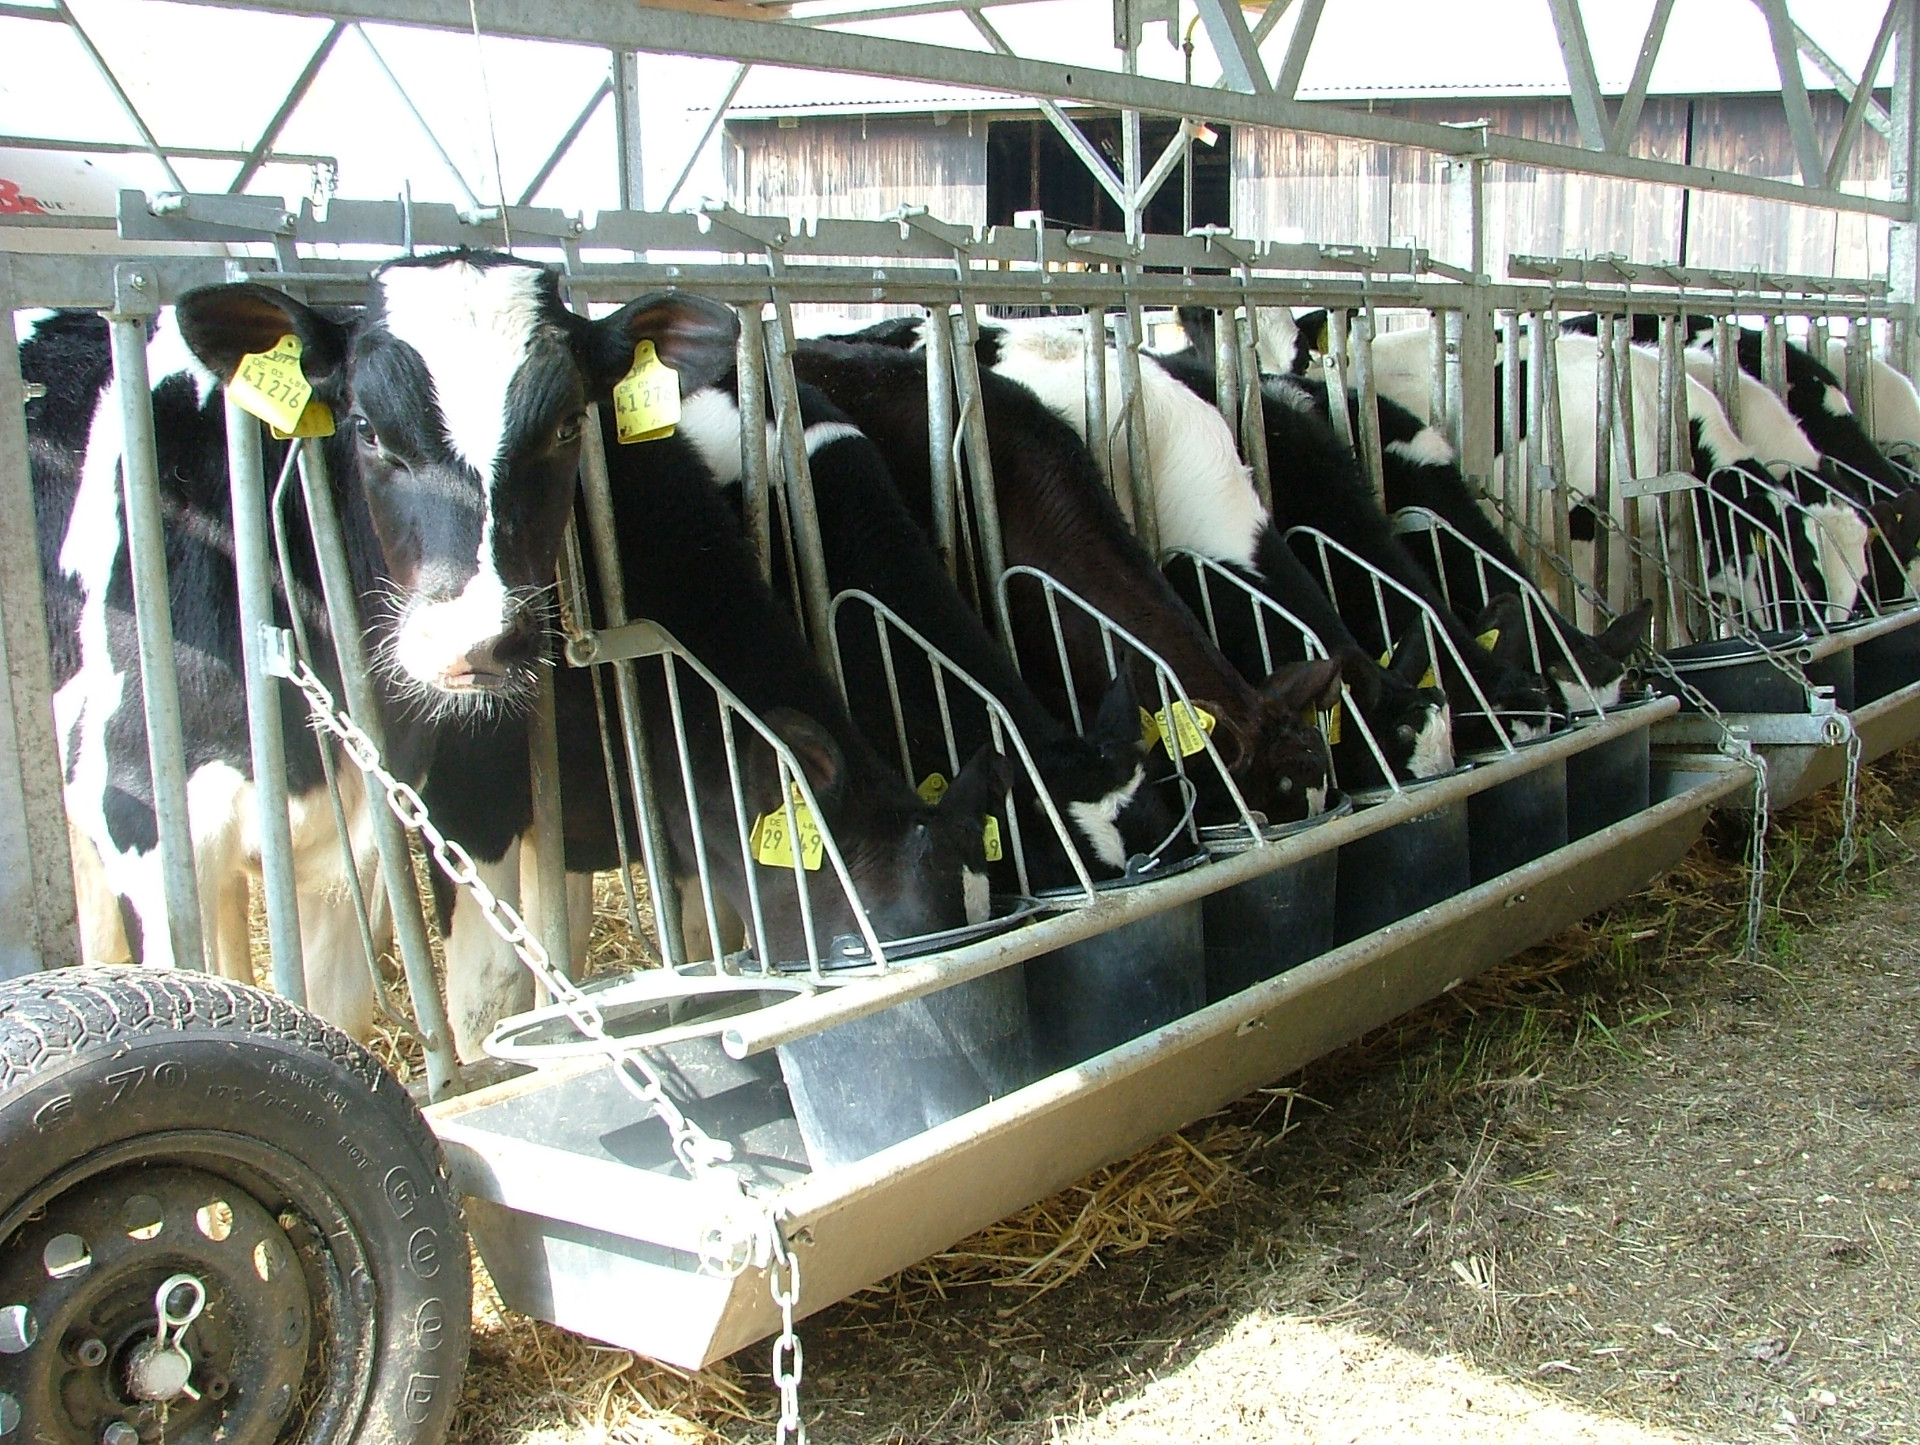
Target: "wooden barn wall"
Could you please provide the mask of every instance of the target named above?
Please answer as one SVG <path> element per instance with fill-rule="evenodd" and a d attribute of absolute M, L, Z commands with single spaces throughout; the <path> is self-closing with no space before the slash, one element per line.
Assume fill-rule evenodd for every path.
<path fill-rule="evenodd" d="M 932 116 L 802 117 L 798 126 L 784 130 L 774 121 L 728 121 L 724 151 L 728 199 L 738 208 L 760 214 L 785 215 L 810 221 L 821 218 L 876 219 L 904 204 L 926 205 L 934 216 L 961 224 L 984 224 L 986 216 L 986 128 L 985 119 L 963 113 L 946 115 L 942 126 Z"/>
<path fill-rule="evenodd" d="M 1678 188 L 1545 171 L 1530 166 L 1493 164 L 1487 189 L 1488 261 L 1498 276 L 1508 254 L 1623 253 L 1634 260 L 1839 275 L 1885 273 L 1887 222 L 1749 199 L 1694 192 L 1686 208 L 1686 255 L 1681 258 L 1682 194 Z M 1260 239 L 1423 245 L 1444 259 L 1465 263 L 1454 251 L 1445 165 L 1437 155 L 1405 148 L 1242 127 L 1235 129 L 1235 230 Z M 1778 96 L 1701 97 L 1693 103 L 1693 159 L 1706 166 L 1791 180 L 1796 174 L 1793 147 Z M 1396 103 L 1379 109 L 1429 122 L 1487 119 L 1498 132 L 1578 145 L 1578 135 L 1570 101 Z M 1676 162 L 1685 157 L 1689 100 L 1681 96 L 1648 100 L 1633 152 Z M 1847 181 L 1886 195 L 1889 150 L 1883 137 L 1864 127 L 1848 169 Z M 1836 135 L 1845 109 L 1833 94 L 1812 96 L 1816 125 L 1825 145 Z"/>

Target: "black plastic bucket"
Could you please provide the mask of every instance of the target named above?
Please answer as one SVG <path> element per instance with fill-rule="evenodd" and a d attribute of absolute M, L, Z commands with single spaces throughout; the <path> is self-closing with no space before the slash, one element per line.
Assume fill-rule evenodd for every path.
<path fill-rule="evenodd" d="M 1759 633 L 1764 650 L 1739 637 L 1691 644 L 1668 651 L 1665 656 L 1675 671 L 1723 713 L 1805 713 L 1809 708 L 1805 687 L 1771 660 L 1766 653 L 1783 655 L 1796 666 L 1804 664 L 1805 633 Z M 1681 697 L 1683 710 L 1698 711 L 1669 677 L 1655 673 L 1648 680 L 1658 690 Z"/>
<path fill-rule="evenodd" d="M 1569 756 L 1566 761 L 1567 833 L 1569 841 L 1576 841 L 1646 809 L 1650 804 L 1650 728 L 1638 727 Z"/>
<path fill-rule="evenodd" d="M 1440 805 L 1374 834 L 1343 845 L 1338 854 L 1335 909 L 1335 942 L 1340 945 L 1445 900 L 1471 886 L 1469 851 L 1469 811 L 1466 799 Z M 1393 796 L 1388 790 L 1356 794 L 1356 806 L 1378 804 Z M 1404 790 L 1413 795 L 1438 780 L 1429 778 Z"/>
<path fill-rule="evenodd" d="M 1920 680 L 1920 623 L 1914 623 L 1861 641 L 1853 652 L 1854 686 L 1856 706 L 1877 700 Z"/>
<path fill-rule="evenodd" d="M 1046 1074 L 1070 1067 L 1203 1007 L 1206 1000 L 1206 971 L 1201 900 L 1193 900 L 1069 945 L 1026 962 L 1026 980 L 1036 1058 Z M 1201 864 L 1203 854 L 1179 863 L 1164 864 L 1143 875 L 1103 884 L 1102 891 L 1137 886 Z"/>
<path fill-rule="evenodd" d="M 1567 763 L 1563 757 L 1531 766 L 1527 771 L 1471 795 L 1468 800 L 1469 865 L 1470 882 L 1475 885 L 1522 866 L 1568 843 Z M 1470 761 L 1482 764 L 1504 761 L 1508 755 L 1503 751 L 1475 754 Z M 1521 758 L 1546 738 L 1538 738 L 1516 745 Z"/>
<path fill-rule="evenodd" d="M 1326 849 L 1253 879 L 1206 896 L 1202 902 L 1205 949 L 1205 998 L 1210 1004 L 1288 970 L 1332 948 L 1334 940 L 1334 905 L 1338 849 Z M 1247 851 L 1253 843 L 1243 827 L 1224 826 L 1201 830 L 1211 856 L 1220 857 Z M 1344 797 L 1316 818 L 1262 830 L 1269 841 L 1294 835 L 1352 812 L 1352 800 Z"/>
<path fill-rule="evenodd" d="M 1015 965 L 777 1047 L 779 1061 L 809 1158 L 816 1169 L 852 1163 L 1022 1087 L 1037 1077 L 1023 966 Z"/>

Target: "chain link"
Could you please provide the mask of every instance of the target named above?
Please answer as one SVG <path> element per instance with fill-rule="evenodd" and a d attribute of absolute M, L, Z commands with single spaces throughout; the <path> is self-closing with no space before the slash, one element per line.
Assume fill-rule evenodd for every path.
<path fill-rule="evenodd" d="M 801 1414 L 799 1393 L 804 1367 L 803 1350 L 794 1326 L 794 1314 L 800 1297 L 801 1271 L 799 1259 L 788 1246 L 778 1216 L 771 1219 L 770 1242 L 773 1254 L 768 1269 L 769 1289 L 783 1324 L 772 1350 L 771 1376 L 780 1398 L 780 1410 L 776 1426 L 776 1445 L 807 1445 L 807 1430 Z"/>
<path fill-rule="evenodd" d="M 1846 766 L 1843 794 L 1843 832 L 1838 847 L 1838 873 L 1843 880 L 1857 857 L 1857 822 L 1859 787 L 1858 787 L 1863 743 L 1857 728 L 1849 721 L 1846 745 Z"/>

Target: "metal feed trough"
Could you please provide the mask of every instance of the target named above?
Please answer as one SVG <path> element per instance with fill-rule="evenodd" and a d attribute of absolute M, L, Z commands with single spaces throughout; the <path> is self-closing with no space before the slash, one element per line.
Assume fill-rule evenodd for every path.
<path fill-rule="evenodd" d="M 1625 160 L 1352 116 L 1378 133 L 1459 157 L 1452 181 L 1473 220 L 1464 270 L 1418 249 L 1266 244 L 1202 228 L 1184 237 L 1143 235 L 1142 211 L 1180 157 L 1138 153 L 1141 98 L 1192 103 L 1194 115 L 1329 123 L 1255 81 L 1257 42 L 1237 8 L 1205 4 L 1215 47 L 1237 65 L 1223 91 L 1064 70 L 1013 56 L 982 13 L 968 12 L 997 55 L 934 63 L 945 51 L 864 40 L 868 65 L 921 78 L 1015 84 L 1128 112 L 1122 233 L 995 227 L 981 232 L 905 207 L 886 220 L 807 225 L 707 205 L 692 213 L 604 210 L 591 223 L 553 210 L 338 200 L 318 210 L 245 195 L 121 195 L 119 253 L 0 251 L 0 307 L 75 306 L 108 316 L 129 439 L 124 490 L 167 899 L 175 955 L 200 959 L 143 328 L 190 287 L 243 278 L 283 287 L 312 303 L 356 303 L 371 263 L 360 257 L 503 241 L 556 265 L 577 309 L 673 285 L 736 308 L 744 525 L 769 576 L 785 558 L 794 611 L 824 667 L 868 636 L 884 657 L 894 738 L 871 739 L 908 780 L 963 764 L 953 719 L 978 708 L 994 745 L 1036 785 L 1041 832 L 1002 809 L 1023 896 L 1035 848 L 1058 843 L 1076 883 L 1048 899 L 1011 898 L 978 927 L 930 939 L 884 939 L 830 832 L 816 824 L 826 867 L 810 885 L 791 847 L 804 942 L 791 958 L 723 943 L 714 860 L 737 852 L 750 880 L 753 821 L 741 790 L 742 749 L 769 748 L 788 839 L 819 814 L 799 760 L 705 666 L 650 620 L 629 615 L 618 566 L 605 458 L 590 424 L 581 475 L 585 536 L 568 536 L 559 575 L 566 664 L 592 670 L 607 780 L 632 793 L 637 827 L 619 837 L 636 946 L 663 965 L 579 985 L 552 961 L 568 957 L 552 689 L 535 705 L 531 760 L 538 937 L 508 908 L 492 910 L 549 1000 L 505 1022 L 491 1050 L 518 1073 L 456 1065 L 401 816 L 375 806 L 382 886 L 426 1062 L 427 1114 L 492 1277 L 510 1307 L 687 1368 L 779 1331 L 783 1427 L 796 1423 L 792 1323 L 1442 993 L 1678 863 L 1714 809 L 1770 802 L 1817 787 L 1920 732 L 1920 665 L 1912 678 L 1846 710 L 1818 691 L 1823 668 L 1917 618 L 1911 597 L 1842 624 L 1818 616 L 1804 577 L 1769 575 L 1762 606 L 1814 609 L 1815 636 L 1769 647 L 1748 618 L 1719 610 L 1696 562 L 1717 517 L 1777 533 L 1795 506 L 1737 517 L 1709 502 L 1705 527 L 1669 535 L 1663 498 L 1692 502 L 1686 474 L 1681 317 L 1767 316 L 1770 381 L 1787 313 L 1885 319 L 1898 360 L 1911 348 L 1908 310 L 1880 285 L 1781 283 L 1766 307 L 1738 278 L 1664 268 L 1656 278 L 1593 263 L 1514 263 L 1504 285 L 1483 273 L 1486 156 L 1621 171 Z M 1439 778 L 1397 778 L 1348 694 L 1343 718 L 1385 783 L 1276 827 L 1235 788 L 1219 749 L 1197 729 L 1197 744 L 1168 748 L 1186 808 L 1158 852 L 1116 880 L 1095 879 L 1006 708 L 882 602 L 828 583 L 792 365 L 796 306 L 917 307 L 924 315 L 934 548 L 1004 642 L 1014 608 L 1036 605 L 1052 620 L 1056 666 L 1074 684 L 1061 618 L 1093 626 L 1109 673 L 1145 669 L 1164 731 L 1173 735 L 1198 707 L 1178 675 L 1131 633 L 1040 569 L 1008 566 L 975 349 L 983 307 L 1077 309 L 1087 319 L 1086 435 L 1107 436 L 1105 347 L 1115 343 L 1122 425 L 1112 446 L 1095 447 L 1141 541 L 1161 554 L 1137 341 L 1147 312 L 1182 304 L 1216 309 L 1217 397 L 1264 499 L 1286 459 L 1267 456 L 1255 342 L 1262 306 L 1324 305 L 1331 315 L 1333 380 L 1363 399 L 1332 414 L 1378 494 L 1386 496 L 1371 340 L 1386 308 L 1434 318 L 1432 411 L 1499 510 L 1531 576 L 1474 551 L 1483 602 L 1491 590 L 1518 590 L 1536 672 L 1557 659 L 1546 601 L 1614 616 L 1641 593 L 1655 597 L 1667 646 L 1724 631 L 1800 692 L 1804 705 L 1757 715 L 1728 714 L 1669 664 L 1649 665 L 1674 685 L 1526 740 L 1493 711 L 1442 618 L 1332 537 L 1289 539 L 1351 611 L 1417 611 L 1433 657 L 1465 681 L 1496 745 Z M 230 405 L 231 475 L 263 873 L 276 987 L 299 1000 L 302 977 L 275 677 L 302 675 L 305 641 L 270 628 L 283 505 L 298 490 L 311 519 L 343 676 L 335 762 L 350 769 L 378 755 L 374 695 L 322 456 L 315 444 L 291 452 L 277 486 L 263 473 L 257 424 Z M 1571 307 L 1663 316 L 1659 479 L 1595 484 L 1606 544 L 1583 577 L 1574 565 L 1553 350 L 1546 337 Z M 679 797 L 695 817 L 687 719 L 711 706 L 729 743 L 730 827 L 693 827 L 697 916 L 711 948 L 683 932 L 663 809 Z M 658 36 L 563 36 L 830 67 L 844 37 L 722 14 L 671 14 Z M 1244 608 L 1261 666 L 1327 654 L 1326 644 L 1240 577 L 1205 558 L 1166 556 L 1191 569 L 1215 637 Z M 1048 979 L 1084 1005 L 1143 980 L 1144 1011 L 1041 1049 Z M 0 364 L 0 479 L 16 515 L 27 496 L 20 382 L 11 350 Z M 0 550 L 10 657 L 37 577 L 30 540 Z M 31 777 L 23 810 L 34 858 L 60 855 L 58 782 Z M 928 678 L 943 720 L 945 747 L 916 756 L 903 719 L 902 689 Z M 1411 542 L 1440 549 L 1473 545 L 1431 514 L 1402 519 Z M 394 789 L 406 821 L 456 870 L 461 855 Z M 1235 817 L 1202 827 L 1191 798 L 1217 781 Z M 805 901 L 839 900 L 857 926 L 824 936 Z M 483 3 L 471 18 L 504 34 L 541 23 Z M 1505 355 L 1506 445 L 1491 425 L 1495 355 Z M 1523 473 L 1517 416 L 1547 442 L 1543 461 Z M 656 924 L 640 930 L 630 860 L 645 870 Z M 405 1220 L 418 1203 L 389 1176 L 383 1206 Z M 1620 420 L 1610 386 L 1596 400 L 1605 432 Z M 1731 177 L 1748 194 L 1776 195 L 1782 183 Z M 176 242 L 225 245 L 229 256 L 182 254 Z M 1839 209 L 1891 206 L 1820 190 Z M 582 582 L 583 550 L 595 558 L 599 596 Z M 0 1438 L 12 1361 L 0 1357 Z M 1522 398 L 1518 359 L 1531 346 L 1532 380 Z M 67 950 L 56 930 L 41 944 L 49 962 Z M 1683 182 L 1689 168 L 1631 161 Z"/>

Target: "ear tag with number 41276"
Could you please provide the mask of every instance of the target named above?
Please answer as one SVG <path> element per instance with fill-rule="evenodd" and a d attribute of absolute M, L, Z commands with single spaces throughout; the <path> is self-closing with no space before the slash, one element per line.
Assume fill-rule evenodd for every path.
<path fill-rule="evenodd" d="M 268 424 L 277 440 L 303 437 L 326 437 L 334 434 L 333 416 L 327 405 L 312 399 L 312 389 L 301 368 L 302 346 L 297 336 L 287 333 L 268 352 L 244 354 L 226 387 L 227 395 L 238 407 Z"/>
<path fill-rule="evenodd" d="M 635 346 L 633 367 L 613 389 L 616 438 L 621 445 L 671 437 L 680 416 L 681 402 L 677 372 L 659 359 L 654 342 L 645 339 Z"/>

